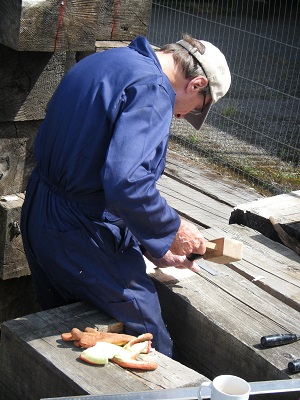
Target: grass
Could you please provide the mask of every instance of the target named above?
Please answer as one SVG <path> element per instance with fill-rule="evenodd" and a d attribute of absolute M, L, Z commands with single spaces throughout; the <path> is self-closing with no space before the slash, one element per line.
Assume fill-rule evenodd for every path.
<path fill-rule="evenodd" d="M 197 158 L 203 162 L 213 170 L 224 176 L 229 177 L 252 187 L 264 195 L 271 195 L 300 190 L 300 163 L 296 165 L 290 162 L 283 161 L 280 157 L 271 155 L 264 149 L 248 144 L 206 125 L 200 134 L 188 129 L 184 133 L 172 130 L 169 148 L 179 152 L 184 152 L 185 156 L 195 161 Z"/>
<path fill-rule="evenodd" d="M 235 109 L 237 108 L 232 105 L 230 105 L 222 111 L 221 114 L 226 117 L 233 117 L 235 114 L 237 110 Z"/>

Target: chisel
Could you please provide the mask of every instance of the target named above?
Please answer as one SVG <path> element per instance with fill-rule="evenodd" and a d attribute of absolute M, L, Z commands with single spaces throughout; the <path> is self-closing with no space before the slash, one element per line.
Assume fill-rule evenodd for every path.
<path fill-rule="evenodd" d="M 264 347 L 274 347 L 292 343 L 297 341 L 300 339 L 300 335 L 292 334 L 272 334 L 274 335 L 270 335 L 261 337 L 261 345 Z"/>

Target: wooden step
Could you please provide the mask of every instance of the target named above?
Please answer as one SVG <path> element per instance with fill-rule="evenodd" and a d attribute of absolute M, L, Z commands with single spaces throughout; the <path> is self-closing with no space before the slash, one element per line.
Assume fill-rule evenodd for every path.
<path fill-rule="evenodd" d="M 198 373 L 155 351 L 154 357 L 158 364 L 157 371 L 141 371 L 124 369 L 113 363 L 103 366 L 96 366 L 79 361 L 79 355 L 82 350 L 77 348 L 70 342 L 63 342 L 60 336 L 62 332 L 69 332 L 74 326 L 83 329 L 88 326 L 95 327 L 100 330 L 118 332 L 122 332 L 122 324 L 84 303 L 75 303 L 75 304 L 33 314 L 17 319 L 5 322 L 2 327 L 0 354 L 0 398 L 4 400 L 37 400 L 45 398 L 91 394 L 112 394 L 189 386 L 197 386 L 201 382 L 208 379 Z"/>

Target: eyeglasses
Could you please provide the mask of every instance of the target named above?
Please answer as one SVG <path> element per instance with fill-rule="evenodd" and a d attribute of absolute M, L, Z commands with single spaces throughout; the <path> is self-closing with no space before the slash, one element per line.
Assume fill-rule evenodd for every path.
<path fill-rule="evenodd" d="M 201 109 L 197 108 L 193 109 L 195 110 L 190 111 L 190 114 L 197 115 L 201 115 L 203 112 L 206 105 L 205 102 L 206 104 L 206 98 L 209 88 L 207 87 L 201 92 L 203 95 L 203 102 L 202 107 Z"/>

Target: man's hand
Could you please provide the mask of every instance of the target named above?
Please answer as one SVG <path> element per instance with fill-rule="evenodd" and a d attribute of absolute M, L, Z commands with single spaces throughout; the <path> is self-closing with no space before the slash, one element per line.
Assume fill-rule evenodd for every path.
<path fill-rule="evenodd" d="M 185 220 L 181 220 L 181 223 L 178 231 L 170 248 L 170 250 L 173 254 L 182 255 L 187 255 L 192 254 L 196 249 L 198 254 L 204 254 L 206 250 L 205 241 L 202 235 L 195 225 Z"/>
<path fill-rule="evenodd" d="M 164 268 L 172 266 L 181 269 L 189 269 L 195 272 L 199 272 L 200 271 L 200 267 L 198 266 L 196 262 L 189 261 L 186 256 L 175 255 L 169 250 L 164 256 L 164 257 L 158 259 L 151 256 L 151 255 L 147 250 L 144 254 L 146 258 L 159 268 Z"/>

